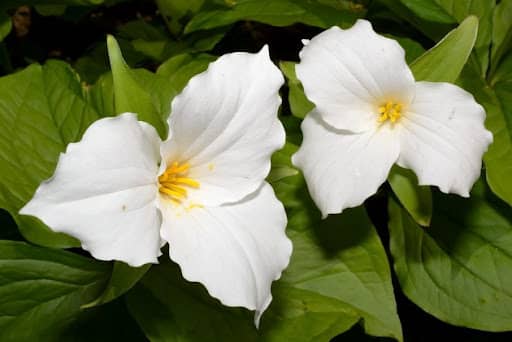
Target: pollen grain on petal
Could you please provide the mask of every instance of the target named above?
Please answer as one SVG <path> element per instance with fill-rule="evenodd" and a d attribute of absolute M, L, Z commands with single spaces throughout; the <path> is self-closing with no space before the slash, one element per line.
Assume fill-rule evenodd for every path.
<path fill-rule="evenodd" d="M 159 178 L 159 192 L 164 195 L 175 204 L 182 204 L 182 201 L 186 199 L 188 194 L 188 188 L 194 188 L 196 189 L 200 187 L 200 183 L 197 181 L 188 177 L 188 173 L 190 168 L 190 164 L 186 163 L 181 164 L 177 162 L 173 162 Z"/>

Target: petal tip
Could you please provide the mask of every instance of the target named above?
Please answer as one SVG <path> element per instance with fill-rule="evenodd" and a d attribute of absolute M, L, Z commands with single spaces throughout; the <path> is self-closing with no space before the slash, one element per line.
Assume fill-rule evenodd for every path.
<path fill-rule="evenodd" d="M 269 45 L 267 44 L 265 44 L 260 50 L 257 54 L 262 54 L 270 58 Z"/>
<path fill-rule="evenodd" d="M 269 306 L 272 300 L 272 295 L 269 295 L 265 301 L 263 303 L 259 309 L 255 310 L 254 319 L 254 324 L 257 330 L 259 330 L 260 325 L 262 316 L 263 314 Z"/>

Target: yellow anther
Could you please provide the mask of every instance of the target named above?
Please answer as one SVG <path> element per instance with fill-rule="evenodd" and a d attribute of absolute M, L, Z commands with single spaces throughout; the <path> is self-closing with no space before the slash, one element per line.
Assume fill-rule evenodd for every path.
<path fill-rule="evenodd" d="M 392 124 L 393 123 L 394 123 L 400 119 L 401 115 L 402 108 L 402 104 L 393 102 L 391 101 L 387 101 L 386 103 L 378 107 L 379 117 L 378 116 L 378 121 L 379 123 L 383 123 L 388 120 L 390 120 Z"/>
<path fill-rule="evenodd" d="M 187 185 L 191 187 L 197 188 L 200 186 L 199 182 L 196 181 L 189 178 L 185 178 L 179 177 L 181 178 L 176 178 L 175 177 L 174 182 L 178 184 L 182 184 Z"/>
<path fill-rule="evenodd" d="M 182 192 L 174 191 L 168 188 L 161 186 L 159 189 L 160 192 L 168 195 L 175 199 L 183 199 L 186 195 L 185 196 Z"/>
<path fill-rule="evenodd" d="M 186 199 L 188 193 L 186 187 L 200 188 L 200 183 L 192 179 L 187 177 L 190 166 L 188 163 L 180 164 L 177 162 L 173 162 L 159 178 L 159 192 L 166 195 L 176 204 L 181 204 L 182 200 Z"/>

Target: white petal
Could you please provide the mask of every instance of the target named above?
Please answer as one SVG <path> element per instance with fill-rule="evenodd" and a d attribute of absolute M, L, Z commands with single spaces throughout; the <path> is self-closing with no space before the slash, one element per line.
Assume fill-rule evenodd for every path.
<path fill-rule="evenodd" d="M 239 200 L 258 188 L 270 170 L 270 157 L 272 153 L 283 146 L 285 141 L 284 129 L 277 117 L 277 111 L 281 101 L 278 92 L 284 81 L 280 71 L 270 60 L 266 45 L 258 54 L 242 53 L 235 53 L 224 55 L 210 65 L 208 70 L 192 78 L 182 93 L 174 99 L 169 124 L 171 137 L 162 146 L 162 157 L 168 163 L 177 162 L 189 162 L 191 166 L 189 177 L 201 182 L 201 188 L 195 192 L 192 188 L 189 193 L 190 198 L 199 203 L 206 205 L 216 205 Z"/>
<path fill-rule="evenodd" d="M 401 150 L 398 162 L 400 166 L 412 169 L 417 174 L 420 185 L 437 185 L 442 192 L 458 194 L 462 196 L 469 196 L 470 189 L 480 175 L 482 157 L 492 140 L 492 134 L 484 128 L 485 110 L 476 102 L 471 94 L 452 84 L 444 83 L 416 82 L 416 96 L 407 113 L 403 115 L 400 121 Z"/>
<path fill-rule="evenodd" d="M 180 265 L 184 278 L 190 281 L 201 282 L 212 296 L 219 299 L 226 306 L 242 306 L 256 311 L 255 322 L 271 302 L 271 283 L 279 278 L 283 270 L 288 264 L 292 249 L 291 241 L 285 235 L 287 220 L 283 206 L 276 198 L 270 185 L 265 182 L 260 189 L 239 202 L 215 207 L 207 207 L 182 210 L 165 201 L 161 201 L 163 218 L 162 237 L 169 242 L 170 258 Z"/>
<path fill-rule="evenodd" d="M 366 199 L 377 191 L 378 187 L 386 180 L 391 167 L 398 158 L 399 150 L 399 140 L 395 130 L 389 124 L 385 124 L 370 131 L 362 133 L 351 133 L 335 129 L 323 122 L 318 113 L 314 111 L 307 115 L 301 126 L 304 138 L 301 147 L 292 158 L 292 163 L 302 170 L 311 196 L 325 217 L 329 214 L 339 213 L 346 208 L 358 206 Z"/>
<path fill-rule="evenodd" d="M 56 170 L 52 178 L 42 183 L 29 203 L 19 213 L 38 217 L 54 231 L 68 234 L 80 240 L 83 248 L 89 251 L 95 258 L 103 260 L 121 260 L 135 267 L 150 262 L 155 263 L 160 252 L 160 241 L 159 230 L 161 223 L 161 218 L 155 203 L 158 191 L 157 180 L 160 141 L 156 132 L 151 126 L 138 122 L 134 114 L 127 113 L 117 117 L 98 120 L 89 127 L 80 142 L 69 144 L 65 153 L 60 156 Z"/>
<path fill-rule="evenodd" d="M 362 132 L 373 128 L 378 107 L 388 101 L 395 101 L 407 105 L 411 100 L 414 94 L 414 78 L 406 63 L 404 51 L 396 41 L 384 37 L 375 33 L 370 23 L 364 20 L 358 20 L 352 28 L 344 30 L 337 27 L 333 27 L 316 36 L 304 47 L 300 53 L 301 62 L 296 66 L 297 77 L 301 80 L 307 96 L 316 106 L 317 110 L 325 121 L 333 127 L 354 132 Z"/>

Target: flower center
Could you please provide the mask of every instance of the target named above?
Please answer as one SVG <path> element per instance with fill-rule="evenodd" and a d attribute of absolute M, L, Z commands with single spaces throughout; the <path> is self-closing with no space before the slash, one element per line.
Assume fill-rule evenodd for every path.
<path fill-rule="evenodd" d="M 387 101 L 386 103 L 382 105 L 378 108 L 379 114 L 378 122 L 380 123 L 384 123 L 385 121 L 389 120 L 393 123 L 400 119 L 401 115 L 402 108 L 402 104 L 393 102 L 394 101 Z"/>
<path fill-rule="evenodd" d="M 186 163 L 180 165 L 180 163 L 174 161 L 158 179 L 159 183 L 159 192 L 166 195 L 174 202 L 178 204 L 187 197 L 187 187 L 199 188 L 200 183 L 192 179 L 187 177 L 190 166 L 190 164 Z"/>

